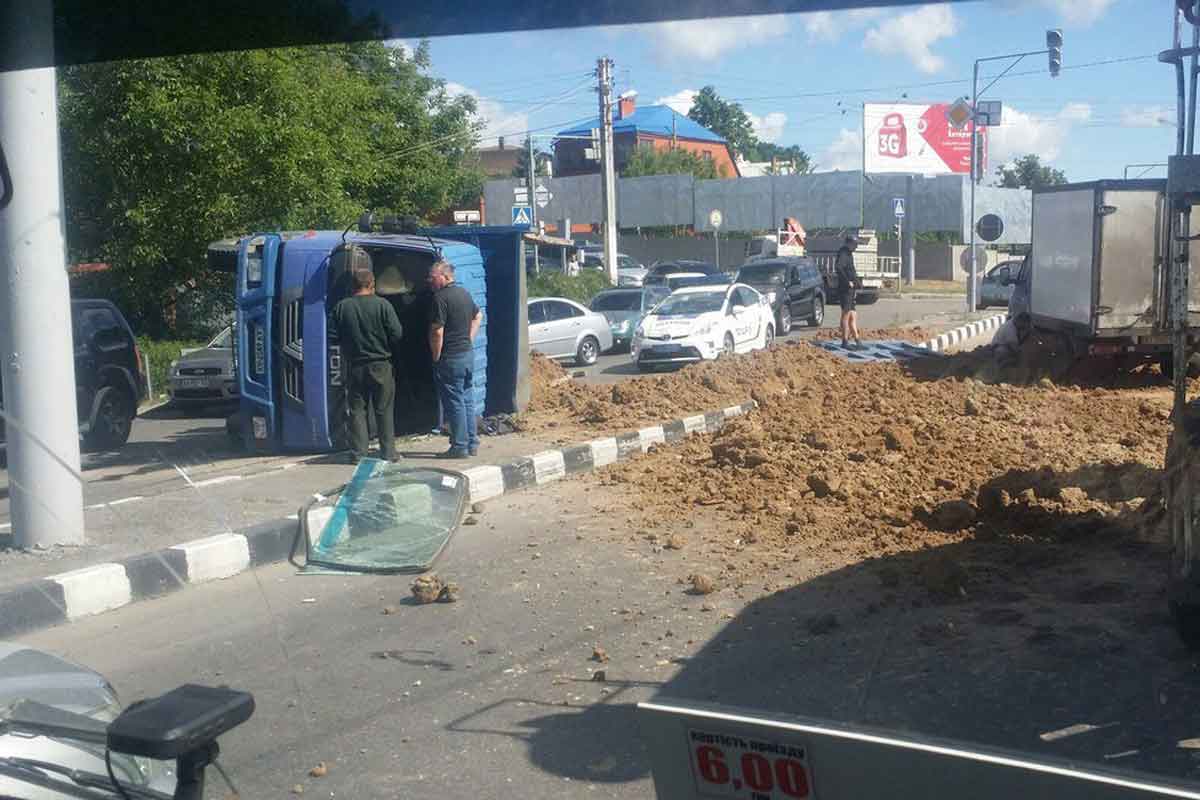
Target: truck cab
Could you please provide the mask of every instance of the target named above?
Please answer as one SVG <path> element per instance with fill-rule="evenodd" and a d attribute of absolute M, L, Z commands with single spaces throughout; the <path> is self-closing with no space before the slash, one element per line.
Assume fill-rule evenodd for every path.
<path fill-rule="evenodd" d="M 250 450 L 328 452 L 346 448 L 348 412 L 341 351 L 330 314 L 338 302 L 351 293 L 351 265 L 364 254 L 376 277 L 376 293 L 394 306 L 403 328 L 403 343 L 393 359 L 396 381 L 395 421 L 397 434 L 427 432 L 440 425 L 440 408 L 435 389 L 427 331 L 432 294 L 426 283 L 430 266 L 441 257 L 455 265 L 457 282 L 467 289 L 485 316 L 474 346 L 476 380 L 474 404 L 476 415 L 517 411 L 528 401 L 528 342 L 524 304 L 525 280 L 522 238 L 525 228 L 458 227 L 429 230 L 420 235 L 369 230 L 356 232 L 323 231 L 257 233 L 238 240 L 236 247 L 237 279 L 235 351 L 240 394 L 239 425 L 242 440 Z"/>

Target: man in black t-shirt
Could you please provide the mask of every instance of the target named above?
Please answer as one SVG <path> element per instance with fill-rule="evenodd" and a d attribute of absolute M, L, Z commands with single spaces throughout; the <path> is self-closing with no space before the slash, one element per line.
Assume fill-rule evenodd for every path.
<path fill-rule="evenodd" d="M 445 260 L 438 260 L 430 269 L 429 282 L 434 294 L 430 324 L 429 343 L 444 416 L 450 430 L 450 447 L 443 456 L 450 458 L 466 458 L 478 453 L 477 423 L 473 381 L 474 361 L 473 342 L 482 321 L 482 313 L 467 290 L 455 282 L 454 266 Z"/>
<path fill-rule="evenodd" d="M 337 329 L 343 362 L 348 365 L 346 385 L 350 419 L 350 436 L 353 461 L 366 457 L 368 448 L 367 403 L 372 402 L 376 416 L 381 458 L 396 461 L 393 411 L 395 387 L 392 359 L 401 341 L 402 329 L 393 306 L 375 293 L 375 276 L 367 260 L 365 268 L 356 268 L 352 274 L 353 295 L 338 302 L 332 313 L 332 320 Z"/>
<path fill-rule="evenodd" d="M 856 348 L 862 347 L 857 326 L 856 303 L 856 290 L 862 286 L 855 267 L 853 253 L 857 246 L 857 238 L 846 236 L 842 247 L 838 250 L 835 260 L 835 272 L 839 302 L 841 309 L 840 329 L 843 347 L 848 347 L 848 337 L 853 336 Z"/>

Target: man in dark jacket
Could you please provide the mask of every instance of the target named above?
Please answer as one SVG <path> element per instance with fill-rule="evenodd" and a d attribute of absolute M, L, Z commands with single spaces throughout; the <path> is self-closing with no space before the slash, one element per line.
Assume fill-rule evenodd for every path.
<path fill-rule="evenodd" d="M 476 455 L 479 447 L 473 378 L 474 364 L 473 341 L 481 325 L 482 313 L 467 290 L 456 282 L 453 264 L 440 259 L 430 267 L 429 283 L 434 292 L 430 324 L 429 341 L 435 376 L 441 399 L 442 412 L 450 430 L 450 447 L 443 456 L 449 458 L 465 458 Z"/>
<path fill-rule="evenodd" d="M 353 295 L 340 301 L 333 310 L 333 322 L 338 332 L 343 363 L 348 365 L 346 385 L 350 419 L 350 434 L 352 457 L 356 461 L 366 457 L 368 450 L 367 404 L 369 399 L 375 410 L 381 458 L 396 461 L 394 426 L 394 400 L 396 387 L 392 359 L 402 339 L 402 329 L 393 306 L 375 293 L 375 278 L 368 259 L 356 258 L 352 279 Z"/>
<path fill-rule="evenodd" d="M 853 237 L 847 236 L 842 247 L 838 250 L 835 261 L 835 273 L 837 280 L 837 289 L 841 311 L 840 328 L 843 347 L 848 347 L 848 337 L 853 336 L 856 349 L 862 346 L 857 326 L 856 305 L 856 290 L 862 285 L 854 264 L 853 253 L 857 246 L 857 240 Z"/>

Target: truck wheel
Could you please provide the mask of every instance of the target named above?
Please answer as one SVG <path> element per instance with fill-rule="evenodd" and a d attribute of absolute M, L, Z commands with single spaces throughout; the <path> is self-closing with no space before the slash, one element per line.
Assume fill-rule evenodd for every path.
<path fill-rule="evenodd" d="M 864 305 L 871 305 L 876 303 L 879 298 L 878 292 L 871 291 L 873 292 L 860 292 L 857 296 L 857 303 Z"/>
<path fill-rule="evenodd" d="M 778 329 L 779 335 L 786 335 L 791 331 L 792 323 L 792 318 L 790 308 L 788 304 L 784 304 L 780 309 L 777 317 Z"/>
<path fill-rule="evenodd" d="M 113 386 L 104 386 L 98 393 L 96 405 L 97 409 L 88 432 L 83 439 L 84 447 L 89 451 L 117 450 L 127 442 L 131 432 L 132 422 L 136 414 L 136 408 L 128 392 Z"/>

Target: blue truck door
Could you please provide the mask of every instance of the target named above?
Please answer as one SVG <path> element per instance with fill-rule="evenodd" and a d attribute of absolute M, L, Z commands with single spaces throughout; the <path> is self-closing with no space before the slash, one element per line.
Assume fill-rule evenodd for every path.
<path fill-rule="evenodd" d="M 278 423 L 276 412 L 274 368 L 274 336 L 277 263 L 282 240 L 278 234 L 256 234 L 240 242 L 238 257 L 237 315 L 239 382 L 241 409 L 245 419 L 244 439 L 250 448 L 269 448 L 277 445 Z"/>

